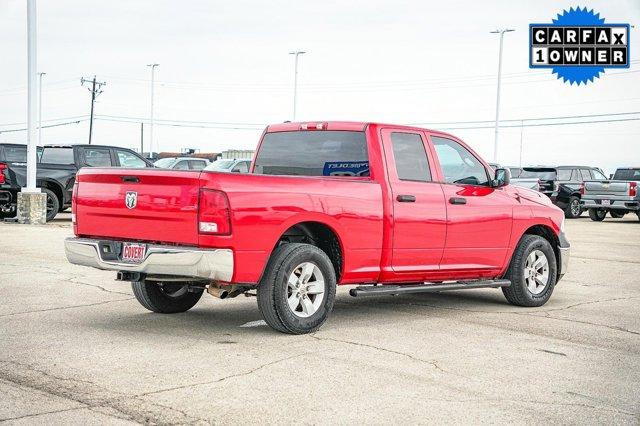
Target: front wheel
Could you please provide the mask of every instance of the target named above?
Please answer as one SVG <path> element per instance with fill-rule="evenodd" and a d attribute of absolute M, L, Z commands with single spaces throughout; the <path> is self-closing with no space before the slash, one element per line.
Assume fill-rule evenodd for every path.
<path fill-rule="evenodd" d="M 187 284 L 163 282 L 154 282 L 146 281 L 132 282 L 132 289 L 135 296 L 139 303 L 147 309 L 153 312 L 166 314 L 184 312 L 193 307 L 199 300 L 204 290 L 191 288 Z"/>
<path fill-rule="evenodd" d="M 557 280 L 557 264 L 554 250 L 548 241 L 539 235 L 524 235 L 515 250 L 505 277 L 511 281 L 511 286 L 503 287 L 502 291 L 509 303 L 519 306 L 536 307 L 544 305 L 550 298 Z"/>
<path fill-rule="evenodd" d="M 580 198 L 576 196 L 571 196 L 568 204 L 565 210 L 565 218 L 578 218 L 582 213 L 582 208 L 580 204 Z"/>
<path fill-rule="evenodd" d="M 280 246 L 273 253 L 258 287 L 257 296 L 258 305 L 265 322 L 277 331 L 290 334 L 303 334 L 312 332 L 318 329 L 326 320 L 333 308 L 336 289 L 336 278 L 334 268 L 329 258 L 325 252 L 314 246 L 307 244 L 292 243 Z"/>
<path fill-rule="evenodd" d="M 606 215 L 606 210 L 600 209 L 590 208 L 589 211 L 589 217 L 590 217 L 592 221 L 602 221 L 605 219 Z"/>

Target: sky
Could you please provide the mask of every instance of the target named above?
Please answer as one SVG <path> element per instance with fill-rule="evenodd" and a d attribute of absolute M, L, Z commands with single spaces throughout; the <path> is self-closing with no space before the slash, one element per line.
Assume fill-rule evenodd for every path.
<path fill-rule="evenodd" d="M 464 140 L 489 161 L 493 156 L 497 69 L 499 37 L 490 30 L 509 27 L 517 31 L 505 34 L 500 118 L 506 120 L 630 112 L 639 113 L 615 118 L 640 118 L 640 60 L 633 48 L 640 35 L 640 0 L 607 0 L 576 4 L 562 1 L 355 1 L 139 0 L 118 1 L 38 0 L 38 70 L 43 73 L 42 125 L 81 122 L 42 129 L 43 143 L 87 143 L 90 92 L 79 83 L 82 76 L 106 83 L 96 101 L 93 142 L 140 149 L 141 121 L 145 124 L 145 151 L 149 145 L 150 63 L 160 63 L 156 70 L 154 144 L 161 152 L 192 148 L 205 152 L 255 148 L 265 125 L 293 119 L 293 50 L 307 51 L 300 57 L 297 119 L 301 121 L 338 120 L 375 121 L 444 129 Z M 595 9 L 607 22 L 638 24 L 631 32 L 630 69 L 608 71 L 594 83 L 579 86 L 566 84 L 547 71 L 528 67 L 528 24 L 549 22 L 562 10 L 577 5 Z M 500 129 L 498 161 L 505 165 L 519 165 L 522 139 L 522 164 L 581 164 L 601 167 L 608 173 L 622 165 L 640 165 L 640 120 L 608 123 L 521 127 L 518 121 L 502 122 L 516 127 Z M 27 112 L 27 40 L 25 0 L 0 0 L 0 142 L 26 142 L 25 131 L 2 132 L 25 127 Z M 471 126 L 446 123 L 485 120 L 486 129 L 458 129 Z"/>

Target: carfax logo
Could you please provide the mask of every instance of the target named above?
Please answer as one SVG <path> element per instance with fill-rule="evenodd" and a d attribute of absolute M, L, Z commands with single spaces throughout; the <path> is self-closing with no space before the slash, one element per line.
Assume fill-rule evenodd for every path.
<path fill-rule="evenodd" d="M 593 82 L 595 78 L 599 78 L 606 68 L 628 68 L 630 63 L 629 56 L 629 24 L 604 24 L 605 19 L 593 11 L 578 7 L 565 10 L 554 19 L 551 24 L 530 24 L 529 32 L 530 38 L 529 56 L 530 68 L 551 68 L 553 74 L 571 84 Z"/>

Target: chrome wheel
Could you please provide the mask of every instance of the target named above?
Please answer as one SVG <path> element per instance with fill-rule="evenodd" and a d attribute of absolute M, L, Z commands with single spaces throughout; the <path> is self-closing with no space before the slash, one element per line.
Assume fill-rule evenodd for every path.
<path fill-rule="evenodd" d="M 525 264 L 524 273 L 524 278 L 530 293 L 536 295 L 542 293 L 545 289 L 549 281 L 549 262 L 545 254 L 539 250 L 534 250 L 528 256 Z"/>
<path fill-rule="evenodd" d="M 577 199 L 573 199 L 570 206 L 572 216 L 576 217 L 580 215 L 581 211 L 580 201 Z"/>
<path fill-rule="evenodd" d="M 289 308 L 296 316 L 304 318 L 308 317 L 317 312 L 321 305 L 324 298 L 325 288 L 325 284 L 323 275 L 319 268 L 314 263 L 308 262 L 304 262 L 296 267 L 290 275 L 287 284 L 287 300 Z"/>

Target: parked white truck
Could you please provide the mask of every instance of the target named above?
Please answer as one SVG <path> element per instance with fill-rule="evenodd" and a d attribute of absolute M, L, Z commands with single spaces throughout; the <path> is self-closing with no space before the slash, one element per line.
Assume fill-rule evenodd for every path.
<path fill-rule="evenodd" d="M 640 196 L 639 192 L 640 180 L 640 167 L 626 167 L 622 168 L 618 168 L 610 180 L 589 180 L 584 182 L 580 188 L 581 196 L 581 203 L 584 209 L 588 209 L 590 218 L 595 221 L 602 221 L 606 216 L 607 212 L 614 218 L 621 218 L 628 213 L 635 213 L 640 220 Z"/>

